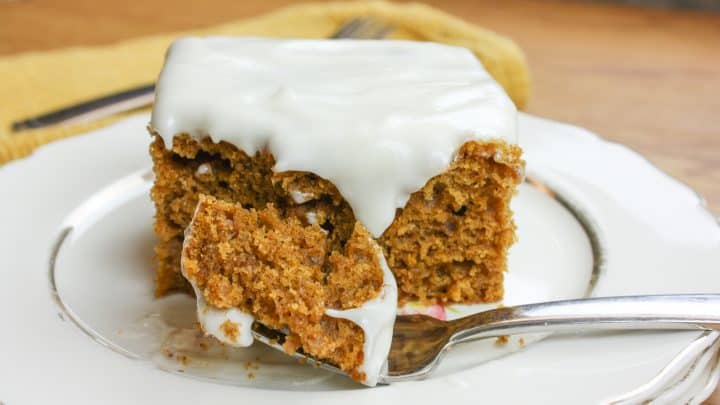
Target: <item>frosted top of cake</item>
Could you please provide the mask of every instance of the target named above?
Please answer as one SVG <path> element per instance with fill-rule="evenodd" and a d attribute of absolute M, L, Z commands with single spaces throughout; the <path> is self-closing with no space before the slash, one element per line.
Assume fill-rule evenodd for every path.
<path fill-rule="evenodd" d="M 157 86 L 151 125 L 171 148 L 173 136 L 185 133 L 199 139 L 209 136 L 215 141 L 230 142 L 250 155 L 266 147 L 276 158 L 275 171 L 306 171 L 314 173 L 332 182 L 351 206 L 356 217 L 377 237 L 393 222 L 397 208 L 404 207 L 411 193 L 418 190 L 432 177 L 446 170 L 462 144 L 470 140 L 499 140 L 516 144 L 516 110 L 514 104 L 471 52 L 463 48 L 412 41 L 266 39 L 236 37 L 182 38 L 171 46 Z"/>

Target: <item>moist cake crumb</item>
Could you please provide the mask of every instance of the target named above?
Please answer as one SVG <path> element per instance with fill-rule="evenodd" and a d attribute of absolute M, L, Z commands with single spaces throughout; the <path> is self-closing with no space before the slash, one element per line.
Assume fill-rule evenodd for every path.
<path fill-rule="evenodd" d="M 378 248 L 366 229 L 357 223 L 342 250 L 327 250 L 327 236 L 318 225 L 305 225 L 295 217 L 281 218 L 280 211 L 271 204 L 262 210 L 246 209 L 240 205 L 222 201 L 210 196 L 201 195 L 183 250 L 182 262 L 184 274 L 196 287 L 208 304 L 218 309 L 237 308 L 251 315 L 259 322 L 272 329 L 288 331 L 283 347 L 289 354 L 299 350 L 318 359 L 331 362 L 350 374 L 355 380 L 364 380 L 365 374 L 358 370 L 363 361 L 364 334 L 358 325 L 344 319 L 333 318 L 325 314 L 326 308 L 343 310 L 359 307 L 379 294 L 383 284 L 383 275 L 377 254 Z M 238 333 L 237 326 L 226 322 L 221 328 L 228 337 Z"/>
<path fill-rule="evenodd" d="M 496 338 L 495 343 L 496 346 L 503 346 L 507 344 L 509 340 L 509 336 L 507 335 L 503 335 Z"/>
<path fill-rule="evenodd" d="M 227 320 L 222 324 L 221 324 L 220 328 L 226 337 L 232 341 L 236 342 L 239 335 L 239 330 L 237 325 L 229 320 Z"/>

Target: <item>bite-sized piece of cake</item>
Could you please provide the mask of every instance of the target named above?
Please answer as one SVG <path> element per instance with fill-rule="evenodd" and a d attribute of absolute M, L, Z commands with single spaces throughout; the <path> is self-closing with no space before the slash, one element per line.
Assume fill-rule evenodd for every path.
<path fill-rule="evenodd" d="M 271 204 L 261 210 L 245 209 L 240 205 L 221 201 L 209 196 L 200 196 L 194 217 L 186 232 L 182 256 L 182 273 L 194 287 L 198 303 L 198 317 L 203 331 L 234 347 L 252 344 L 251 325 L 257 321 L 272 329 L 288 331 L 284 346 L 290 354 L 301 348 L 303 352 L 318 359 L 335 364 L 355 379 L 373 386 L 389 351 L 397 302 L 397 290 L 380 248 L 362 225 L 356 224 L 342 249 L 328 250 L 327 233 L 316 224 L 303 224 L 294 216 L 283 218 L 278 210 Z M 357 322 L 360 316 L 365 322 Z"/>
<path fill-rule="evenodd" d="M 174 290 L 192 290 L 179 271 L 183 235 L 202 193 L 260 211 L 271 203 L 280 218 L 318 226 L 328 233 L 323 242 L 328 252 L 341 251 L 360 222 L 377 240 L 398 283 L 400 301 L 415 300 L 445 303 L 471 303 L 501 300 L 508 249 L 514 240 L 514 226 L 509 203 L 524 172 L 520 149 L 516 144 L 516 110 L 509 98 L 469 51 L 457 47 L 406 41 L 285 40 L 250 38 L 190 38 L 177 41 L 170 49 L 158 85 L 150 130 L 154 138 L 151 148 L 156 180 L 151 194 L 156 207 L 155 231 L 158 235 L 156 291 L 159 296 Z"/>

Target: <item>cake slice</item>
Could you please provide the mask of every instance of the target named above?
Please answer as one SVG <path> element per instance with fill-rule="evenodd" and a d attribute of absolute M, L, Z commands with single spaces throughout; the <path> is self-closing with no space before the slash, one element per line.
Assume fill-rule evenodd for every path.
<path fill-rule="evenodd" d="M 396 306 L 409 300 L 430 303 L 475 303 L 501 300 L 508 249 L 516 237 L 509 203 L 523 177 L 524 165 L 516 139 L 516 110 L 510 99 L 468 50 L 439 44 L 398 41 L 289 40 L 252 38 L 186 38 L 173 43 L 158 81 L 150 131 L 154 139 L 150 148 L 156 177 L 151 195 L 156 207 L 155 230 L 158 236 L 156 286 L 157 296 L 181 289 L 197 296 L 199 322 L 205 332 L 232 346 L 251 345 L 253 322 L 288 333 L 283 347 L 335 364 L 357 380 L 373 386 L 389 351 Z"/>
<path fill-rule="evenodd" d="M 192 291 L 192 285 L 182 276 L 180 260 L 185 230 L 190 224 L 201 193 L 260 212 L 270 206 L 280 220 L 322 228 L 327 234 L 321 239 L 325 254 L 342 253 L 361 223 L 380 247 L 398 285 L 400 302 L 465 303 L 492 302 L 502 298 L 508 250 L 516 236 L 509 203 L 523 177 L 523 163 L 516 135 L 516 110 L 510 99 L 470 52 L 458 47 L 408 41 L 302 40 L 247 38 L 185 38 L 171 45 L 158 85 L 150 130 L 154 140 L 150 148 L 156 178 L 151 195 L 156 207 L 155 230 L 158 235 L 156 289 L 158 297 L 172 291 Z"/>
<path fill-rule="evenodd" d="M 231 346 L 249 346 L 252 342 L 251 327 L 255 320 L 270 328 L 288 332 L 283 348 L 290 353 L 301 349 L 305 354 L 336 365 L 358 381 L 374 386 L 387 356 L 391 341 L 397 302 L 397 288 L 379 247 L 363 226 L 357 222 L 343 248 L 330 251 L 327 233 L 316 224 L 302 223 L 296 216 L 285 217 L 271 204 L 260 210 L 245 209 L 241 205 L 220 201 L 213 197 L 201 195 L 193 218 L 186 232 L 182 252 L 182 273 L 194 288 L 198 304 L 198 320 L 204 332 Z"/>

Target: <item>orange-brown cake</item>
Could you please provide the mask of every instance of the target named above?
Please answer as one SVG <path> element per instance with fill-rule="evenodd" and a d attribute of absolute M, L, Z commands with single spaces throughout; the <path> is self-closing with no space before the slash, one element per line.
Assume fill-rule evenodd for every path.
<path fill-rule="evenodd" d="M 202 329 L 232 345 L 240 346 L 252 343 L 250 328 L 254 319 L 272 329 L 289 331 L 283 347 L 290 353 L 302 348 L 305 354 L 335 364 L 358 381 L 367 380 L 363 367 L 365 338 L 362 328 L 348 320 L 327 315 L 328 309 L 343 311 L 359 307 L 383 293 L 385 264 L 378 246 L 361 224 L 357 222 L 342 250 L 328 251 L 327 233 L 316 224 L 304 224 L 295 217 L 285 217 L 271 204 L 261 210 L 245 209 L 239 204 L 225 202 L 201 194 L 191 226 L 187 229 L 181 262 L 183 275 L 194 287 L 200 303 L 198 315 Z M 396 302 L 389 303 L 393 318 Z M 235 316 L 223 311 L 239 309 Z"/>
<path fill-rule="evenodd" d="M 154 139 L 150 148 L 156 179 L 151 195 L 156 207 L 157 258 L 156 293 L 159 297 L 171 291 L 193 291 L 192 281 L 212 309 L 236 309 L 274 327 L 287 327 L 291 333 L 289 350 L 302 349 L 356 373 L 359 364 L 351 359 L 358 342 L 314 346 L 333 310 L 354 308 L 365 295 L 370 275 L 362 275 L 365 261 L 349 251 L 357 247 L 359 235 L 369 235 L 379 247 L 397 283 L 399 303 L 411 300 L 439 303 L 493 302 L 502 299 L 508 249 L 516 237 L 509 203 L 522 177 L 524 163 L 516 139 L 516 112 L 513 103 L 468 50 L 438 44 L 397 41 L 276 40 L 253 38 L 190 38 L 177 41 L 171 48 L 158 84 L 150 131 Z M 254 306 L 269 295 L 286 297 L 279 283 L 300 279 L 327 300 L 296 313 Z M 262 273 L 274 280 L 269 290 L 255 291 L 246 267 L 236 265 L 242 256 L 261 263 Z M 258 261 L 257 251 L 276 244 L 287 264 L 268 256 Z M 343 274 L 344 295 L 335 301 L 334 274 Z M 208 256 L 189 254 L 227 244 L 234 247 Z M 185 235 L 196 211 L 203 216 L 188 230 L 201 245 L 187 242 Z M 310 255 L 322 264 L 292 269 Z M 327 327 L 354 329 L 345 321 L 332 320 Z M 227 229 L 219 225 L 228 214 L 234 219 Z M 181 272 L 181 253 L 185 242 L 185 272 Z"/>

